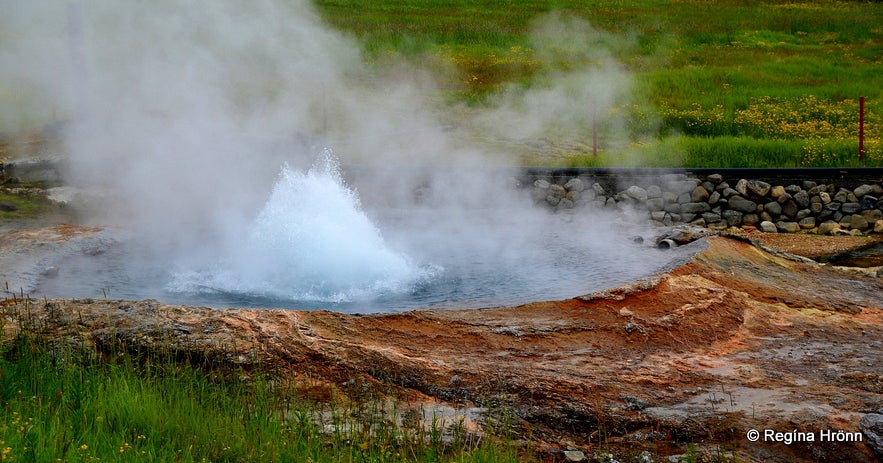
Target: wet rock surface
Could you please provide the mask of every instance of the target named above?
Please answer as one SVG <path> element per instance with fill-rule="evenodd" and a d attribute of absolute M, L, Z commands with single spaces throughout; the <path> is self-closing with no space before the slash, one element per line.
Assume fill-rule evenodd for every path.
<path fill-rule="evenodd" d="M 873 435 L 879 428 L 873 417 L 883 404 L 883 279 L 762 249 L 745 239 L 709 235 L 708 246 L 689 262 L 657 278 L 569 300 L 532 303 L 518 307 L 478 310 L 425 310 L 394 314 L 359 316 L 323 311 L 217 309 L 168 305 L 153 301 L 79 300 L 61 299 L 37 301 L 8 297 L 2 303 L 8 333 L 14 331 L 22 313 L 30 313 L 45 336 L 77 338 L 100 350 L 119 345 L 133 352 L 170 351 L 195 363 L 237 365 L 247 369 L 263 369 L 346 392 L 355 387 L 393 388 L 422 401 L 463 408 L 504 407 L 512 412 L 524 436 L 561 459 L 600 453 L 638 455 L 643 451 L 662 456 L 683 454 L 688 443 L 726 450 L 741 461 L 819 461 L 872 462 L 879 456 Z M 813 442 L 761 438 L 754 443 L 746 435 L 751 429 L 816 437 Z M 823 430 L 864 436 L 861 441 L 820 441 Z"/>

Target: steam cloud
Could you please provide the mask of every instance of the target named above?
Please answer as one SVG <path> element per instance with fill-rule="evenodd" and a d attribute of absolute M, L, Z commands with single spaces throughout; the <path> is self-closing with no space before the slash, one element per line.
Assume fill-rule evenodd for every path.
<path fill-rule="evenodd" d="M 400 210 L 396 229 L 383 231 L 391 246 L 419 260 L 449 251 L 465 255 L 477 250 L 499 257 L 501 265 L 523 265 L 549 236 L 549 216 L 526 207 L 527 201 L 481 166 L 505 162 L 506 153 L 487 153 L 446 131 L 426 97 L 432 78 L 416 70 L 380 76 L 363 65 L 356 43 L 325 26 L 306 0 L 262 0 L 251 2 L 220 0 L 128 2 L 73 0 L 63 8 L 53 2 L 27 2 L 4 7 L 0 25 L 1 92 L 22 94 L 19 112 L 3 112 L 5 126 L 23 125 L 51 114 L 68 120 L 63 137 L 71 157 L 69 183 L 102 192 L 91 200 L 93 221 L 124 226 L 151 243 L 158 259 L 202 265 L 242 247 L 285 162 L 295 171 L 306 171 L 327 144 L 358 174 L 354 180 L 366 210 Z M 470 116 L 464 123 L 499 137 L 519 139 L 555 132 L 577 133 L 629 94 L 629 78 L 609 53 L 608 37 L 581 21 L 550 15 L 535 22 L 538 58 L 552 62 L 563 57 L 587 63 L 585 67 L 556 77 L 546 88 L 505 93 L 491 109 Z M 597 250 L 597 259 L 620 259 L 624 250 L 599 243 L 597 236 L 611 234 L 612 222 L 597 215 L 572 223 L 576 245 Z"/>

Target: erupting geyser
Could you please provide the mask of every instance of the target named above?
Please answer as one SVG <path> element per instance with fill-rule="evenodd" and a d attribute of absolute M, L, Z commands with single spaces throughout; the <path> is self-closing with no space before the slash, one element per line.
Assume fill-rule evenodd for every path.
<path fill-rule="evenodd" d="M 305 173 L 294 171 L 287 164 L 283 167 L 270 196 L 248 231 L 248 235 L 234 252 L 209 269 L 177 273 L 169 287 L 170 291 L 183 293 L 204 292 L 231 293 L 287 300 L 341 302 L 375 297 L 385 293 L 396 293 L 406 290 L 409 284 L 428 275 L 428 270 L 420 270 L 404 255 L 389 248 L 378 230 L 362 209 L 356 191 L 347 187 L 342 179 L 339 166 L 330 149 L 326 148 L 313 167 Z"/>

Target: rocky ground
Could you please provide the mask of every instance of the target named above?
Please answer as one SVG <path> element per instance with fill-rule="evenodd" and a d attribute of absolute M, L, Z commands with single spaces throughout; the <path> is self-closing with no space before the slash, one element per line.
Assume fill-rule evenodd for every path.
<path fill-rule="evenodd" d="M 1 304 L 10 332 L 25 312 L 31 315 L 44 335 L 82 340 L 100 350 L 119 345 L 134 352 L 171 351 L 190 361 L 265 370 L 298 379 L 318 396 L 384 391 L 406 398 L 401 406 L 435 410 L 452 420 L 459 416 L 478 421 L 506 417 L 524 441 L 532 444 L 553 461 L 595 459 L 611 453 L 619 461 L 663 460 L 683 453 L 691 443 L 711 461 L 877 461 L 883 451 L 883 281 L 874 270 L 859 272 L 818 263 L 780 251 L 806 255 L 845 251 L 873 244 L 859 237 L 821 237 L 754 234 L 741 237 L 713 236 L 691 262 L 655 279 L 570 300 L 533 303 L 518 307 L 480 310 L 424 310 L 395 314 L 359 316 L 323 311 L 216 309 L 166 305 L 156 301 L 58 300 L 25 301 L 10 295 Z M 8 257 L 15 249 L 87 236 L 99 230 L 64 226 L 7 232 L 0 240 L 0 252 Z M 761 433 L 753 442 L 751 429 Z"/>

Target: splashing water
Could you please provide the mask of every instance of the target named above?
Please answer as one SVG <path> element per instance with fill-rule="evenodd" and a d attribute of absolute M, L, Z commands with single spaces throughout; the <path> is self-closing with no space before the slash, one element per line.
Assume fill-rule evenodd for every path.
<path fill-rule="evenodd" d="M 405 291 L 410 284 L 430 275 L 431 269 L 414 266 L 406 256 L 389 248 L 380 233 L 362 209 L 357 193 L 345 185 L 341 176 L 339 164 L 330 149 L 325 148 L 313 167 L 304 174 L 284 166 L 269 198 L 251 226 L 243 245 L 227 260 L 208 270 L 183 272 L 175 276 L 168 289 L 173 292 L 218 292 L 297 300 L 340 302 L 374 297 L 381 294 Z"/>

